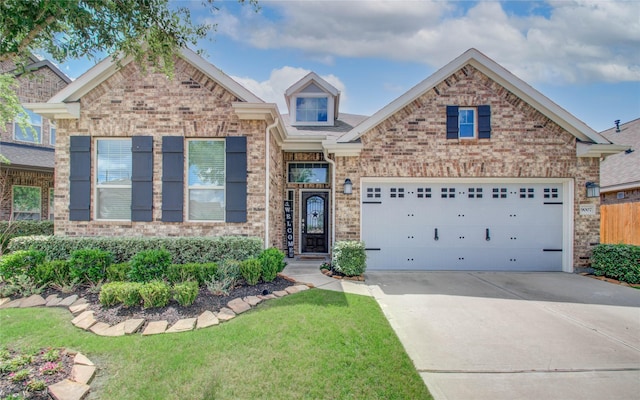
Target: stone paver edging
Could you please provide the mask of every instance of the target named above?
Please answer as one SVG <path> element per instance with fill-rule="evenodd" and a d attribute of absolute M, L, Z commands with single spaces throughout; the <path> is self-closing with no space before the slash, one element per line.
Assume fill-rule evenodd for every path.
<path fill-rule="evenodd" d="M 90 389 L 89 383 L 95 375 L 96 367 L 87 357 L 80 353 L 75 353 L 74 362 L 70 377 L 52 385 L 48 386 L 48 394 L 55 400 L 81 400 L 89 393 Z"/>

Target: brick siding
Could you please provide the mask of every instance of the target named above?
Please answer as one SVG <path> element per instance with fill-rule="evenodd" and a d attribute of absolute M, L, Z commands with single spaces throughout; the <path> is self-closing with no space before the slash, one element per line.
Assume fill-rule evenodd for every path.
<path fill-rule="evenodd" d="M 640 189 L 636 188 L 637 189 L 632 189 L 616 191 L 601 194 L 601 200 L 603 205 L 613 204 L 617 204 L 635 202 L 640 202 Z M 624 198 L 620 199 L 617 198 L 617 192 L 624 192 Z"/>

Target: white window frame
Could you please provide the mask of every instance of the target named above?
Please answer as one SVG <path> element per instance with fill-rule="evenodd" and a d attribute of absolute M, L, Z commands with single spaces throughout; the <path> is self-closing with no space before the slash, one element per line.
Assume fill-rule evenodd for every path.
<path fill-rule="evenodd" d="M 131 217 L 124 219 L 116 219 L 100 218 L 99 213 L 99 189 L 128 189 L 132 190 L 132 184 L 124 185 L 112 185 L 114 184 L 103 185 L 98 183 L 98 143 L 100 141 L 111 141 L 120 140 L 118 141 L 128 140 L 131 144 L 131 137 L 113 137 L 111 138 L 96 138 L 94 141 L 95 176 L 93 177 L 94 187 L 94 193 L 93 191 L 94 198 L 93 202 L 94 208 L 94 218 L 98 221 L 131 221 Z M 131 170 L 131 175 L 134 173 Z"/>
<path fill-rule="evenodd" d="M 49 220 L 54 220 L 54 188 L 50 188 L 49 190 L 49 194 L 48 211 Z"/>
<path fill-rule="evenodd" d="M 41 187 L 37 186 L 21 185 L 12 185 L 11 206 L 11 215 L 13 220 L 23 220 L 16 217 L 16 213 L 27 213 L 23 211 L 16 211 L 15 200 L 15 188 L 20 187 L 26 188 L 37 189 L 39 194 L 39 209 L 37 214 L 39 218 L 35 219 L 28 219 L 31 220 L 42 220 L 42 191 Z M 28 213 L 31 214 L 36 214 L 34 213 Z"/>
<path fill-rule="evenodd" d="M 13 126 L 13 139 L 18 142 L 28 143 L 35 144 L 42 144 L 43 140 L 42 136 L 43 134 L 42 130 L 43 126 L 43 117 L 29 110 L 23 108 L 23 113 L 27 115 L 29 121 L 29 125 L 37 132 L 39 127 L 39 133 L 35 139 L 37 140 L 25 140 L 17 137 L 17 133 L 19 129 L 22 130 L 17 121 L 14 121 Z M 28 127 L 25 133 L 28 137 L 32 137 L 33 133 Z M 38 118 L 40 121 L 34 121 L 31 116 Z"/>
<path fill-rule="evenodd" d="M 55 146 L 56 139 L 57 133 L 57 127 L 54 121 L 53 120 L 49 120 L 49 144 L 53 146 Z"/>
<path fill-rule="evenodd" d="M 459 107 L 458 112 L 458 138 L 462 140 L 473 139 L 478 139 L 478 111 L 476 107 Z M 474 118 L 473 121 L 473 136 L 461 136 L 461 119 L 462 121 L 461 114 L 464 111 L 473 111 Z"/>
<path fill-rule="evenodd" d="M 188 222 L 203 223 L 217 223 L 226 221 L 226 194 L 227 196 L 226 183 L 227 168 L 226 161 L 226 142 L 224 138 L 194 138 L 186 140 L 186 186 L 187 187 L 186 194 L 186 216 Z M 189 178 L 190 159 L 189 150 L 189 142 L 201 141 L 222 142 L 224 150 L 223 163 L 225 178 L 222 182 L 222 185 L 190 185 Z M 222 190 L 223 194 L 223 214 L 222 219 L 190 219 L 190 205 L 191 203 L 190 199 L 191 189 L 196 190 Z"/>
<path fill-rule="evenodd" d="M 290 122 L 292 126 L 334 126 L 334 117 L 335 100 L 333 96 L 327 93 L 311 93 L 301 92 L 291 97 L 289 110 L 291 110 L 291 120 Z M 327 98 L 327 121 L 297 121 L 297 98 Z"/>

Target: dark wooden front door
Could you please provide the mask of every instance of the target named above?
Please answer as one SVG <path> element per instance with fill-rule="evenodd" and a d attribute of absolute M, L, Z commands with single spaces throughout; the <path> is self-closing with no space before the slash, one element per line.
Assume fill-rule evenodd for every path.
<path fill-rule="evenodd" d="M 324 192 L 304 192 L 302 196 L 302 218 L 301 222 L 302 234 L 302 253 L 328 253 L 328 193 Z"/>

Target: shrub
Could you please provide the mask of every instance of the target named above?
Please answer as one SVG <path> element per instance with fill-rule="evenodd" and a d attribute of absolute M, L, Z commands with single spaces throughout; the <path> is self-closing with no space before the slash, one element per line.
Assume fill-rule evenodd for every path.
<path fill-rule="evenodd" d="M 171 262 L 171 254 L 165 249 L 159 250 L 148 250 L 142 251 L 137 254 L 131 259 L 130 264 L 131 269 L 128 274 L 129 280 L 136 282 L 149 282 L 156 279 L 162 279 L 166 274 L 166 272 Z"/>
<path fill-rule="evenodd" d="M 206 283 L 208 290 L 215 295 L 228 295 L 236 284 L 238 279 L 241 277 L 240 268 L 240 262 L 233 260 L 225 260 L 219 267 L 214 278 L 210 280 Z"/>
<path fill-rule="evenodd" d="M 594 248 L 591 259 L 595 275 L 602 275 L 629 283 L 636 284 L 640 283 L 640 246 L 620 244 L 616 245 L 608 244 L 600 244 Z"/>
<path fill-rule="evenodd" d="M 87 282 L 95 284 L 105 279 L 107 268 L 113 263 L 113 257 L 111 253 L 100 249 L 82 249 L 73 251 L 69 260 L 69 270 L 71 279 L 81 282 Z"/>
<path fill-rule="evenodd" d="M 140 296 L 143 301 L 143 307 L 146 308 L 163 307 L 167 305 L 170 299 L 171 292 L 167 283 L 157 280 L 142 284 L 139 290 Z"/>
<path fill-rule="evenodd" d="M 116 264 L 112 264 L 107 268 L 106 275 L 107 280 L 111 282 L 120 281 L 127 281 L 128 274 L 131 268 L 129 263 L 118 263 Z"/>
<path fill-rule="evenodd" d="M 122 303 L 126 307 L 132 307 L 140 305 L 142 299 L 140 293 L 140 289 L 142 288 L 142 284 L 137 282 L 122 282 L 119 288 L 118 293 L 118 301 Z"/>
<path fill-rule="evenodd" d="M 168 267 L 166 275 L 170 283 L 176 283 L 193 280 L 198 282 L 198 285 L 203 286 L 208 281 L 215 277 L 218 267 L 216 263 L 189 263 L 185 264 L 172 264 Z"/>
<path fill-rule="evenodd" d="M 174 299 L 182 306 L 188 306 L 192 305 L 195 301 L 198 295 L 199 291 L 199 287 L 196 281 L 187 281 L 180 283 L 176 284 L 173 289 Z"/>
<path fill-rule="evenodd" d="M 261 262 L 262 270 L 262 279 L 266 282 L 272 282 L 276 278 L 277 274 L 283 270 L 286 265 L 284 261 L 284 253 L 278 249 L 274 248 L 270 248 L 265 250 L 260 254 L 259 258 Z"/>
<path fill-rule="evenodd" d="M 240 266 L 240 262 L 236 260 L 231 260 L 226 260 L 221 264 L 216 273 L 216 279 L 228 278 L 232 279 L 236 281 L 241 277 Z"/>
<path fill-rule="evenodd" d="M 122 286 L 126 283 L 122 282 L 110 282 L 102 285 L 99 296 L 99 300 L 100 304 L 106 307 L 110 307 L 122 302 L 121 298 Z"/>
<path fill-rule="evenodd" d="M 11 239 L 17 237 L 22 237 L 36 235 L 53 235 L 54 231 L 54 226 L 53 221 L 45 220 L 41 221 L 0 221 L 0 254 L 4 253 Z"/>
<path fill-rule="evenodd" d="M 13 277 L 0 289 L 0 297 L 8 297 L 18 293 L 22 297 L 26 297 L 30 296 L 34 294 L 40 294 L 45 286 L 41 285 L 38 285 L 33 278 L 25 274 L 21 274 Z"/>
<path fill-rule="evenodd" d="M 54 260 L 52 261 L 46 261 L 36 266 L 33 276 L 36 283 L 40 285 L 52 284 L 59 285 L 64 285 L 70 281 L 70 274 L 69 263 L 64 260 Z"/>
<path fill-rule="evenodd" d="M 347 276 L 353 276 L 362 275 L 366 268 L 366 255 L 364 243 L 360 241 L 338 241 L 333 247 L 332 265 L 335 270 Z"/>
<path fill-rule="evenodd" d="M 178 264 L 215 262 L 219 264 L 225 259 L 236 259 L 241 260 L 258 256 L 262 249 L 262 240 L 254 237 L 239 237 L 233 236 L 211 237 L 187 237 L 179 238 L 157 237 L 79 237 L 57 236 L 30 236 L 28 237 L 18 237 L 11 240 L 8 249 L 12 251 L 32 249 L 44 251 L 48 259 L 56 260 L 69 258 L 71 253 L 75 250 L 90 248 L 100 249 L 111 253 L 114 257 L 113 262 L 118 263 L 129 262 L 139 251 L 165 249 L 171 253 L 171 263 Z"/>
<path fill-rule="evenodd" d="M 0 278 L 6 281 L 9 281 L 19 275 L 27 275 L 32 276 L 35 272 L 35 267 L 43 262 L 45 258 L 45 252 L 34 250 L 23 250 L 4 255 L 0 259 Z"/>
<path fill-rule="evenodd" d="M 252 286 L 257 284 L 259 280 L 262 273 L 262 263 L 257 259 L 248 259 L 240 262 L 240 271 L 247 284 Z"/>

